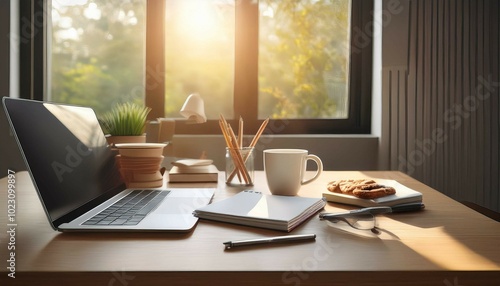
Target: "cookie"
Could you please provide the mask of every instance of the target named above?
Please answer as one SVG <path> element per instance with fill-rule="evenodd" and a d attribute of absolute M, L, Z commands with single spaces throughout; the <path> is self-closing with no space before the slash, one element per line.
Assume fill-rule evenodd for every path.
<path fill-rule="evenodd" d="M 350 179 L 352 180 L 341 180 L 329 182 L 327 186 L 327 189 L 332 192 L 347 194 L 352 194 L 355 189 L 362 186 L 373 184 L 377 183 L 376 182 L 370 179 L 362 179 L 354 180 Z"/>
<path fill-rule="evenodd" d="M 356 189 L 351 193 L 355 196 L 359 198 L 366 199 L 374 199 L 386 196 L 395 194 L 396 190 L 392 187 L 377 184 L 373 184 L 371 185 L 367 185 Z"/>
<path fill-rule="evenodd" d="M 374 180 L 368 179 L 360 179 L 354 180 L 350 180 L 342 180 L 332 181 L 327 184 L 327 189 L 332 192 L 355 196 L 359 198 L 368 199 L 374 199 L 397 193 L 394 188 L 376 183 Z"/>

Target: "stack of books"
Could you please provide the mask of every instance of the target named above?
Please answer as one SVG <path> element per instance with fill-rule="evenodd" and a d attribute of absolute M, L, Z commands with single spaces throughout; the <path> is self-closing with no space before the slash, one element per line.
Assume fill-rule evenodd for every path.
<path fill-rule="evenodd" d="M 182 159 L 171 163 L 174 165 L 169 172 L 169 182 L 218 182 L 218 178 L 219 172 L 216 166 L 212 164 L 213 162 L 212 160 L 198 159 Z"/>

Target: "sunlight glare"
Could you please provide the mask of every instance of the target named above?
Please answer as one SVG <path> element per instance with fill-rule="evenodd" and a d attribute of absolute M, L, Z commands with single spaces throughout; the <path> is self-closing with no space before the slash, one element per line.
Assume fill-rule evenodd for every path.
<path fill-rule="evenodd" d="M 82 6 L 87 4 L 88 0 L 55 0 L 51 3 L 54 7 L 58 7 L 75 6 Z"/>
<path fill-rule="evenodd" d="M 57 32 L 57 38 L 63 40 L 73 40 L 75 41 L 79 39 L 78 31 L 74 28 L 68 28 L 70 29 L 61 30 Z"/>
<path fill-rule="evenodd" d="M 212 37 L 216 31 L 217 25 L 217 14 L 210 2 L 205 0 L 190 0 L 188 1 L 183 1 L 181 5 L 180 26 L 184 28 L 185 34 L 190 36 L 196 39 L 204 39 Z"/>
<path fill-rule="evenodd" d="M 425 233 L 428 239 L 418 238 L 420 239 L 408 238 L 404 239 L 403 243 L 422 256 L 444 269 L 451 270 L 470 270 L 474 269 L 493 270 L 498 270 L 498 265 L 493 261 L 492 261 L 478 253 L 451 235 L 442 227 L 436 227 L 432 228 L 426 228 Z M 439 245 L 435 244 L 435 240 L 431 239 L 434 237 L 439 237 Z M 423 231 L 416 231 L 420 233 L 424 233 Z"/>
<path fill-rule="evenodd" d="M 89 19 L 98 20 L 101 18 L 101 11 L 95 3 L 90 3 L 88 7 L 84 9 L 84 16 Z"/>

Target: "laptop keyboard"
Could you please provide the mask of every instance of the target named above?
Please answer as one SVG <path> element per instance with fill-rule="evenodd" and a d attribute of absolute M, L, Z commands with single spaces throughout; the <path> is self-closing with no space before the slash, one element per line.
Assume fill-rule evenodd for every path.
<path fill-rule="evenodd" d="M 130 193 L 121 199 L 83 223 L 83 225 L 136 225 L 168 195 L 170 191 L 150 190 L 135 190 Z"/>

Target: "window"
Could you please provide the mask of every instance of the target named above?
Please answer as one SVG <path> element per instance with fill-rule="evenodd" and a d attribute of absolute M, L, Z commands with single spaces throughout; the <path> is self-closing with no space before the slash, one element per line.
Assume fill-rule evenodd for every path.
<path fill-rule="evenodd" d="M 48 36 L 47 72 L 48 76 L 46 99 L 51 101 L 90 106 L 99 114 L 108 110 L 118 102 L 129 101 L 144 102 L 145 44 L 145 14 L 146 0 L 123 1 L 119 0 L 67 1 L 60 1 L 52 0 L 51 5 L 51 15 L 47 30 Z"/>
<path fill-rule="evenodd" d="M 220 113 L 230 119 L 244 118 L 247 132 L 254 132 L 265 118 L 271 117 L 277 133 L 370 133 L 371 55 L 370 33 L 366 28 L 371 19 L 372 1 L 330 0 L 303 0 L 297 1 L 255 0 L 166 0 L 165 6 L 156 9 L 165 9 L 165 98 L 152 106 L 164 106 L 167 116 L 176 117 L 186 97 L 192 93 L 200 93 L 206 102 L 206 112 L 209 122 L 201 126 L 176 126 L 177 133 L 220 133 L 217 122 Z M 365 41 L 359 44 L 360 35 Z"/>
<path fill-rule="evenodd" d="M 179 117 L 179 111 L 188 95 L 192 93 L 199 93 L 205 100 L 206 113 L 209 119 L 218 119 L 221 112 L 228 118 L 233 118 L 233 98 L 235 54 L 235 1 L 207 0 L 166 0 L 165 19 L 165 115 L 169 117 Z"/>
<path fill-rule="evenodd" d="M 348 118 L 348 105 L 349 59 L 350 47 L 349 43 L 350 29 L 351 0 L 323 1 L 279 1 L 268 0 L 260 2 L 259 11 L 259 54 L 258 67 L 259 85 L 258 118 L 315 119 L 319 118 L 342 119 Z"/>
<path fill-rule="evenodd" d="M 45 9 L 43 0 L 32 0 L 35 4 L 30 16 L 36 18 L 36 10 L 48 9 L 46 20 L 47 45 L 38 39 L 44 34 L 34 33 L 35 55 L 46 49 L 46 71 L 43 88 L 45 99 L 92 106 L 98 113 L 107 110 L 117 101 L 144 101 L 153 108 L 153 116 L 179 117 L 178 111 L 189 94 L 197 91 L 205 100 L 208 123 L 200 125 L 185 125 L 181 119 L 175 128 L 177 133 L 204 133 L 221 134 L 217 121 L 221 112 L 228 120 L 244 117 L 246 133 L 255 133 L 261 121 L 269 116 L 275 134 L 301 134 L 370 133 L 371 63 L 372 1 L 354 0 L 302 0 L 298 1 L 256 0 L 51 0 Z M 33 72 L 32 94 L 39 90 L 40 82 L 38 73 Z M 35 61 L 34 71 L 41 65 Z"/>

